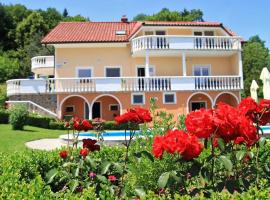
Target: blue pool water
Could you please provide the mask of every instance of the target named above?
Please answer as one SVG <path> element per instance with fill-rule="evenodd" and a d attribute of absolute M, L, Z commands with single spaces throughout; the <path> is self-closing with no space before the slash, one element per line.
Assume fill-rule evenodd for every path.
<path fill-rule="evenodd" d="M 125 135 L 125 131 L 111 131 L 103 133 L 103 137 L 122 137 L 120 136 L 124 137 Z M 95 133 L 91 132 L 86 132 L 78 134 L 83 137 L 95 137 L 96 135 Z M 139 135 L 140 131 L 136 131 L 136 135 Z M 129 131 L 127 131 L 127 136 L 129 136 Z"/>
<path fill-rule="evenodd" d="M 262 130 L 264 131 L 268 131 L 269 133 L 270 129 L 270 126 L 261 126 Z"/>

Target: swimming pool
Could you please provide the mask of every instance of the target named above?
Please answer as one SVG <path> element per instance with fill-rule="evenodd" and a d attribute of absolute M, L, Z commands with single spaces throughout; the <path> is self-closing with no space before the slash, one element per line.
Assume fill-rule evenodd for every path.
<path fill-rule="evenodd" d="M 120 130 L 116 131 L 107 131 L 104 133 L 103 134 L 104 141 L 117 142 L 126 140 L 125 139 L 125 131 L 123 130 Z M 96 139 L 96 134 L 93 132 L 83 132 L 79 134 L 78 140 L 80 141 L 84 139 L 90 138 L 91 139 Z M 73 137 L 71 133 L 68 137 L 67 133 L 66 135 L 62 135 L 58 138 L 60 138 L 65 141 L 72 141 L 73 139 Z M 138 129 L 135 134 L 135 135 L 141 137 L 140 132 Z M 126 139 L 129 139 L 129 131 L 127 131 Z"/>
<path fill-rule="evenodd" d="M 270 125 L 266 126 L 261 126 L 262 129 L 264 134 L 270 134 Z"/>

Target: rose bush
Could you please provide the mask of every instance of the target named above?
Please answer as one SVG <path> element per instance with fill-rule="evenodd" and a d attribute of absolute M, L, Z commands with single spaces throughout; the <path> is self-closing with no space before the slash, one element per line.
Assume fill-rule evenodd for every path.
<path fill-rule="evenodd" d="M 95 195 L 102 199 L 145 199 L 150 192 L 153 197 L 169 199 L 174 196 L 197 197 L 209 197 L 222 191 L 229 195 L 236 193 L 244 194 L 251 188 L 257 187 L 261 190 L 262 182 L 264 187 L 270 187 L 270 168 L 270 151 L 265 150 L 270 147 L 265 138 L 260 136 L 261 130 L 260 126 L 270 122 L 270 100 L 263 100 L 258 104 L 250 98 L 246 98 L 235 108 L 220 102 L 215 109 L 202 109 L 188 113 L 185 120 L 182 116 L 181 120 L 184 124 L 177 125 L 172 119 L 171 115 L 161 112 L 157 112 L 151 107 L 151 112 L 145 109 L 139 108 L 128 109 L 127 112 L 115 118 L 116 123 L 126 127 L 124 147 L 121 147 L 121 154 L 112 159 L 116 147 L 107 147 L 94 140 L 89 139 L 83 140 L 82 149 L 62 150 L 59 154 L 62 164 L 57 170 L 53 169 L 48 173 L 48 184 L 53 185 L 57 182 L 57 191 L 66 192 L 70 191 L 81 196 L 90 188 L 95 188 Z M 67 125 L 72 129 L 80 131 L 90 127 L 88 123 L 81 120 L 76 120 Z M 132 142 L 139 124 L 142 129 L 144 137 L 138 138 Z M 148 122 L 152 122 L 150 130 Z M 109 149 L 113 149 L 108 155 Z"/>

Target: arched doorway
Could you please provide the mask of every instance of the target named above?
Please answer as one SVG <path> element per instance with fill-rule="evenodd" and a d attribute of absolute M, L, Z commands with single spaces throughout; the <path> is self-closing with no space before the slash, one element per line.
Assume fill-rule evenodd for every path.
<path fill-rule="evenodd" d="M 213 105 L 213 101 L 210 95 L 206 93 L 201 92 L 199 93 L 195 93 L 190 96 L 187 101 L 187 107 L 188 112 L 189 112 L 202 108 L 206 108 L 211 109 Z"/>
<path fill-rule="evenodd" d="M 63 99 L 60 105 L 61 113 L 61 118 L 64 119 L 68 120 L 75 116 L 79 117 L 80 118 L 89 119 L 89 107 L 90 107 L 88 102 L 86 98 L 82 96 L 78 95 L 70 95 L 72 96 L 67 96 L 67 97 Z"/>
<path fill-rule="evenodd" d="M 91 105 L 90 110 L 91 111 L 90 115 L 92 119 L 99 118 L 101 118 L 107 121 L 111 121 L 115 119 L 113 118 L 121 114 L 122 106 L 120 100 L 116 97 L 112 95 L 105 94 L 99 96 L 94 99 Z"/>
<path fill-rule="evenodd" d="M 220 93 L 220 94 L 216 96 L 214 103 L 216 106 L 219 102 L 223 102 L 231 106 L 236 107 L 237 107 L 237 106 L 239 102 L 239 100 L 235 94 L 227 92 L 223 92 L 225 93 Z"/>

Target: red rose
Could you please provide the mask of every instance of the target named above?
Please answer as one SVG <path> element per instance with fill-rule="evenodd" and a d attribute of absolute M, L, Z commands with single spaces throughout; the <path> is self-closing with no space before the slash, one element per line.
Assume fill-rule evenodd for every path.
<path fill-rule="evenodd" d="M 219 138 L 218 137 L 214 137 L 212 141 L 212 144 L 214 148 L 218 148 L 219 147 L 218 140 Z"/>
<path fill-rule="evenodd" d="M 259 121 L 260 125 L 265 125 L 270 122 L 270 100 L 267 100 L 265 99 L 261 101 L 260 102 L 258 105 L 256 110 L 257 112 L 260 116 L 260 117 Z"/>
<path fill-rule="evenodd" d="M 188 138 L 187 143 L 185 149 L 181 154 L 184 160 L 188 161 L 198 157 L 202 151 L 203 149 L 203 145 L 199 142 L 197 137 L 193 135 L 188 135 Z"/>
<path fill-rule="evenodd" d="M 89 150 L 86 148 L 84 148 L 80 150 L 80 155 L 84 157 L 85 157 L 89 154 Z"/>
<path fill-rule="evenodd" d="M 257 130 L 253 123 L 250 119 L 243 117 L 242 117 L 239 125 L 239 129 L 238 131 L 241 137 L 243 137 L 245 141 L 247 144 L 247 146 L 251 146 L 257 142 L 259 138 L 258 133 L 257 135 Z"/>
<path fill-rule="evenodd" d="M 185 123 L 188 132 L 189 132 L 195 135 L 200 138 L 209 138 L 211 134 L 213 134 L 216 129 L 213 118 L 213 114 L 212 110 L 201 109 L 189 113 L 186 118 Z"/>
<path fill-rule="evenodd" d="M 243 137 L 237 137 L 234 141 L 235 144 L 244 144 L 245 142 L 245 138 Z"/>
<path fill-rule="evenodd" d="M 69 128 L 70 126 L 69 122 L 65 122 L 64 126 L 65 128 Z"/>
<path fill-rule="evenodd" d="M 87 148 L 90 152 L 97 151 L 101 150 L 100 149 L 100 145 L 95 144 L 98 142 L 96 140 L 88 139 L 84 139 L 82 140 L 83 144 L 83 148 Z"/>
<path fill-rule="evenodd" d="M 255 112 L 257 107 L 257 103 L 250 97 L 246 97 L 248 98 L 243 99 L 238 106 L 238 107 L 240 114 L 241 114 L 248 117 L 249 118 L 253 120 L 254 118 L 254 112 Z"/>
<path fill-rule="evenodd" d="M 114 182 L 118 179 L 115 177 L 117 176 L 112 175 L 108 176 L 108 180 L 112 182 Z"/>
<path fill-rule="evenodd" d="M 59 155 L 60 157 L 64 159 L 67 158 L 68 154 L 69 153 L 65 150 L 64 150 L 60 152 Z"/>
<path fill-rule="evenodd" d="M 93 128 L 92 124 L 87 120 L 85 119 L 83 120 L 81 126 L 82 124 L 82 128 L 85 132 L 86 131 L 90 129 Z"/>
<path fill-rule="evenodd" d="M 184 160 L 191 160 L 194 158 L 198 157 L 203 149 L 203 146 L 195 135 L 191 135 L 179 130 L 170 130 L 163 136 L 155 136 L 153 143 L 153 154 L 156 158 L 160 158 L 161 160 L 164 151 L 165 151 L 171 154 L 178 153 L 182 156 Z"/>
<path fill-rule="evenodd" d="M 162 158 L 163 152 L 164 152 L 163 143 L 163 136 L 160 136 L 158 135 L 154 137 L 153 147 L 152 149 L 153 155 L 157 158 Z"/>
<path fill-rule="evenodd" d="M 91 172 L 88 174 L 90 178 L 95 178 L 96 177 L 96 173 L 92 172 Z"/>
<path fill-rule="evenodd" d="M 128 109 L 127 112 L 119 116 L 115 117 L 115 121 L 119 124 L 129 123 L 129 122 L 138 124 L 150 122 L 152 121 L 152 118 L 150 112 L 148 110 L 141 108 L 136 108 L 132 109 Z"/>
<path fill-rule="evenodd" d="M 239 113 L 237 109 L 224 103 L 219 103 L 217 106 L 217 107 L 214 112 L 214 122 L 217 127 L 218 127 L 217 134 L 220 138 L 221 138 L 226 142 L 228 142 L 235 139 L 235 138 L 239 136 L 238 129 L 238 128 L 240 121 L 239 117 Z"/>

